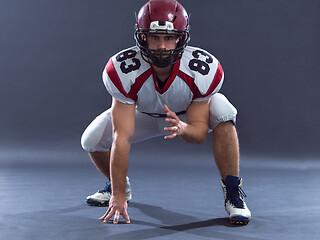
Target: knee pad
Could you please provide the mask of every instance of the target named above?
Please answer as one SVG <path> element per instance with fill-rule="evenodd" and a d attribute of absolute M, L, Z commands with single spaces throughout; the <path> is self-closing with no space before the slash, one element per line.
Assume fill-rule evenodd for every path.
<path fill-rule="evenodd" d="M 105 151 L 109 151 L 111 148 L 112 143 L 113 139 L 112 132 L 112 125 L 111 114 L 109 110 L 104 112 L 94 119 L 86 129 L 83 134 L 81 138 L 81 145 L 84 150 L 88 152 Z"/>
<path fill-rule="evenodd" d="M 220 123 L 229 121 L 233 121 L 234 124 L 236 124 L 236 120 L 237 110 L 228 100 L 224 95 L 220 93 L 215 93 L 212 97 L 210 101 L 210 129 L 212 130 L 216 128 Z"/>

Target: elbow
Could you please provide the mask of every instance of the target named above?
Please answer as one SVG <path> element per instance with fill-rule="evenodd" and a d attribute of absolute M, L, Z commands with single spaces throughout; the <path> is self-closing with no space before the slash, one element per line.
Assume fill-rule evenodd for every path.
<path fill-rule="evenodd" d="M 207 134 L 203 134 L 205 135 L 200 135 L 195 138 L 185 139 L 184 139 L 187 143 L 196 144 L 203 144 L 206 140 Z"/>
<path fill-rule="evenodd" d="M 206 140 L 208 132 L 208 127 L 204 127 L 206 128 L 199 128 L 192 132 L 192 134 L 186 134 L 182 136 L 181 136 L 184 141 L 188 143 L 195 144 L 203 144 Z"/>
<path fill-rule="evenodd" d="M 206 138 L 207 134 L 203 135 L 205 136 L 202 136 L 198 139 L 197 140 L 195 143 L 198 144 L 203 144 L 206 140 Z"/>
<path fill-rule="evenodd" d="M 198 136 L 196 140 L 196 144 L 203 144 L 206 140 L 208 132 L 208 127 L 204 127 L 206 128 L 201 129 L 201 131 L 200 131 Z"/>

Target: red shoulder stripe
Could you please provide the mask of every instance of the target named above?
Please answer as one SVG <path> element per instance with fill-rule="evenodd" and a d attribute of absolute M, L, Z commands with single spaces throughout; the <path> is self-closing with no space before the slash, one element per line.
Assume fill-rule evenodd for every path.
<path fill-rule="evenodd" d="M 106 71 L 109 77 L 118 90 L 122 93 L 125 97 L 130 98 L 130 97 L 126 91 L 124 89 L 120 79 L 117 73 L 111 58 L 110 58 L 106 66 Z"/>
<path fill-rule="evenodd" d="M 204 97 L 205 97 L 209 95 L 214 91 L 221 81 L 222 79 L 223 74 L 223 70 L 221 66 L 220 62 L 218 62 L 218 67 L 213 80 L 209 88 L 205 94 L 201 96 Z"/>
<path fill-rule="evenodd" d="M 193 99 L 195 99 L 201 97 L 201 98 L 205 97 L 209 95 L 214 91 L 221 81 L 222 80 L 223 72 L 221 65 L 218 62 L 218 67 L 213 80 L 210 85 L 207 91 L 204 95 L 201 94 L 198 88 L 194 82 L 194 78 L 191 77 L 180 70 L 179 69 L 178 76 L 181 78 L 186 82 L 193 94 Z"/>

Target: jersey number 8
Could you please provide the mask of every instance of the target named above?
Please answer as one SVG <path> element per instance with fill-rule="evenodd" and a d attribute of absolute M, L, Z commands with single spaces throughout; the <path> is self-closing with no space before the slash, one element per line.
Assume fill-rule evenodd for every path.
<path fill-rule="evenodd" d="M 195 58 L 189 61 L 189 68 L 194 71 L 196 71 L 202 74 L 202 75 L 206 75 L 209 73 L 210 69 L 209 64 L 213 62 L 213 58 L 208 54 L 200 50 L 194 50 L 192 54 Z M 200 60 L 199 58 L 201 55 L 206 57 L 205 61 Z"/>
<path fill-rule="evenodd" d="M 116 60 L 119 62 L 121 62 L 120 67 L 121 71 L 126 74 L 132 71 L 136 70 L 140 68 L 141 64 L 139 60 L 140 59 L 135 58 L 137 52 L 133 50 L 129 50 L 122 52 L 116 56 Z M 129 59 L 130 57 L 133 64 L 127 64 L 125 60 Z"/>

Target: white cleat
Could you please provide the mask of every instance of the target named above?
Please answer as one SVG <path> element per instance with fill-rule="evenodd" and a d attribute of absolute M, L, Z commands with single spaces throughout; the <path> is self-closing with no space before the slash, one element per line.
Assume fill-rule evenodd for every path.
<path fill-rule="evenodd" d="M 221 183 L 224 195 L 225 203 L 225 208 L 229 216 L 230 223 L 237 224 L 241 224 L 243 225 L 248 224 L 251 219 L 251 213 L 246 204 L 243 198 L 247 196 L 246 195 L 242 189 L 242 179 L 237 177 L 231 176 L 227 176 L 225 181 L 221 180 Z"/>
<path fill-rule="evenodd" d="M 92 195 L 88 196 L 86 199 L 86 203 L 91 206 L 100 206 L 98 207 L 108 206 L 110 198 L 111 198 L 111 185 L 110 181 L 108 181 L 104 189 L 98 191 Z M 127 175 L 126 180 L 126 197 L 128 203 L 132 198 L 131 186 L 129 181 L 129 177 Z"/>

